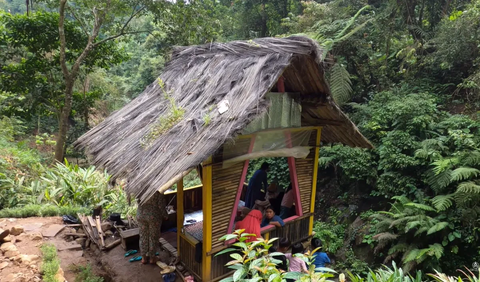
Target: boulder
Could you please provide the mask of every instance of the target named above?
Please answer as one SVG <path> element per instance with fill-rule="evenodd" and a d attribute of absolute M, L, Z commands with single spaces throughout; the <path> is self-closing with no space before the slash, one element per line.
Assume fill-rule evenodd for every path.
<path fill-rule="evenodd" d="M 29 265 L 36 263 L 40 258 L 39 256 L 35 255 L 27 255 L 21 254 L 23 255 L 19 255 L 20 259 L 20 261 L 22 264 Z"/>
<path fill-rule="evenodd" d="M 4 256 L 7 258 L 14 258 L 20 254 L 18 250 L 14 250 L 12 251 L 8 251 L 4 253 Z"/>
<path fill-rule="evenodd" d="M 9 235 L 9 230 L 5 230 L 1 228 L 0 229 L 0 241 L 4 241 L 2 240 Z"/>
<path fill-rule="evenodd" d="M 9 265 L 9 263 L 7 262 L 1 262 L 0 265 L 0 270 L 1 270 Z"/>
<path fill-rule="evenodd" d="M 9 235 L 7 236 L 4 238 L 3 237 L 3 242 L 11 242 L 12 240 L 12 236 Z"/>
<path fill-rule="evenodd" d="M 31 234 L 30 235 L 30 239 L 35 241 L 42 240 L 43 240 L 43 238 L 42 234 L 38 233 L 33 233 Z"/>
<path fill-rule="evenodd" d="M 8 243 L 3 243 L 0 247 L 0 251 L 2 251 L 4 253 L 10 251 L 18 251 L 16 246 L 12 243 L 10 242 L 6 242 Z"/>
<path fill-rule="evenodd" d="M 113 234 L 113 232 L 109 230 L 108 230 L 104 232 L 105 234 L 105 236 L 112 236 Z"/>
<path fill-rule="evenodd" d="M 24 230 L 23 226 L 18 226 L 20 225 L 16 226 L 15 226 L 10 229 L 10 234 L 16 236 L 17 236 L 23 233 L 24 231 Z"/>

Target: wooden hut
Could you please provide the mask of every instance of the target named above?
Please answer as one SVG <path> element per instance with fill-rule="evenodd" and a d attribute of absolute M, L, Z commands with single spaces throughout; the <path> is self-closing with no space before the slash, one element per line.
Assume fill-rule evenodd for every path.
<path fill-rule="evenodd" d="M 76 144 L 86 150 L 93 164 L 107 169 L 113 176 L 128 179 L 125 190 L 143 203 L 158 191 L 163 193 L 177 182 L 177 190 L 166 193 L 176 196 L 177 234 L 173 243 L 181 261 L 190 272 L 203 281 L 213 281 L 225 276 L 229 270 L 224 266 L 230 257 L 214 255 L 227 246 L 218 238 L 232 231 L 235 217 L 245 183 L 249 159 L 263 156 L 288 158 L 290 177 L 295 193 L 295 215 L 287 219 L 284 228 L 266 227 L 261 230 L 264 237 L 287 237 L 294 241 L 300 241 L 309 237 L 312 233 L 319 149 L 324 143 L 342 143 L 349 146 L 368 148 L 372 146 L 333 101 L 324 78 L 322 51 L 314 41 L 303 37 L 268 38 L 176 48 L 159 79 L 146 88 L 142 94 L 81 137 Z M 198 170 L 203 185 L 183 190 L 183 177 L 193 169 Z"/>

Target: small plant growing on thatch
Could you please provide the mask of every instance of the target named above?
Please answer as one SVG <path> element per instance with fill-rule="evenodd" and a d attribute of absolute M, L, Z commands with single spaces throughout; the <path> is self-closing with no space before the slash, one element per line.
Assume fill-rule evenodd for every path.
<path fill-rule="evenodd" d="M 179 122 L 183 118 L 185 113 L 185 109 L 177 105 L 174 98 L 165 89 L 165 85 L 163 81 L 159 77 L 158 82 L 159 86 L 160 86 L 165 98 L 170 102 L 169 109 L 167 115 L 160 116 L 150 129 L 149 133 L 141 140 L 142 146 L 146 148 L 151 145 L 153 141 L 161 135 L 166 132 Z"/>

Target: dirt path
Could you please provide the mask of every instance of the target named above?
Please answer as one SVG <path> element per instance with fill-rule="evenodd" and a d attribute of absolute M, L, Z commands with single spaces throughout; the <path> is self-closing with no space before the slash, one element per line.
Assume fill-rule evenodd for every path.
<path fill-rule="evenodd" d="M 64 238 L 63 234 L 72 230 L 65 228 L 53 237 L 44 237 L 48 232 L 52 226 L 63 225 L 61 217 L 47 217 L 43 218 L 5 219 L 0 219 L 0 228 L 7 230 L 17 226 L 23 228 L 23 232 L 17 236 L 9 235 L 10 244 L 2 244 L 2 248 L 5 249 L 10 245 L 15 247 L 8 247 L 17 251 L 8 253 L 3 250 L 0 253 L 0 282 L 14 282 L 41 281 L 40 269 L 41 255 L 40 246 L 44 243 L 51 243 L 57 247 L 58 256 L 60 260 L 60 266 L 64 272 L 64 277 L 66 281 L 75 281 L 74 266 L 85 265 L 87 261 L 83 256 L 83 250 L 67 250 L 76 245 L 76 241 L 67 242 Z"/>

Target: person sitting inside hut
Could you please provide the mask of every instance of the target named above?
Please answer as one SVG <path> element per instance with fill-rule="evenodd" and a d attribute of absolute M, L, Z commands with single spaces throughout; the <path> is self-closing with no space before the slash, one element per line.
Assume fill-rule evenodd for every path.
<path fill-rule="evenodd" d="M 144 264 L 148 263 L 155 264 L 156 260 L 155 254 L 159 249 L 159 243 L 161 226 L 163 220 L 168 220 L 168 215 L 166 211 L 165 199 L 163 194 L 157 192 L 148 200 L 142 204 L 138 203 L 136 218 L 139 226 L 140 244 L 140 251 L 142 258 L 141 262 Z"/>
<path fill-rule="evenodd" d="M 267 190 L 266 194 L 265 199 L 269 201 L 270 205 L 271 206 L 272 206 L 276 214 L 280 214 L 281 203 L 283 196 L 284 193 L 279 191 L 277 183 L 273 182 L 274 183 L 271 183 Z"/>
<path fill-rule="evenodd" d="M 265 216 L 261 224 L 261 228 L 270 224 L 275 226 L 278 227 L 282 227 L 285 225 L 283 221 L 279 216 L 275 215 L 275 213 L 272 207 L 270 206 L 268 206 L 265 210 Z"/>
<path fill-rule="evenodd" d="M 245 214 L 244 218 L 239 221 L 236 222 L 235 226 L 235 230 L 243 229 L 245 230 L 244 232 L 249 234 L 253 234 L 256 236 L 249 237 L 246 241 L 246 242 L 250 242 L 254 241 L 258 238 L 261 238 L 261 229 L 260 224 L 262 220 L 262 215 L 260 211 L 256 210 L 251 210 L 247 208 L 243 208 L 242 210 L 242 214 Z"/>
<path fill-rule="evenodd" d="M 267 191 L 268 183 L 267 178 L 267 174 L 269 167 L 268 163 L 264 162 L 261 166 L 260 169 L 255 172 L 249 181 L 249 182 L 245 199 L 245 206 L 251 209 L 255 204 L 255 200 L 265 200 L 265 191 Z"/>
<path fill-rule="evenodd" d="M 292 208 L 294 201 L 294 192 L 292 188 L 292 184 L 290 183 L 289 187 L 288 187 L 283 196 L 280 209 L 280 213 L 279 216 L 283 219 L 290 217 L 292 214 Z"/>

